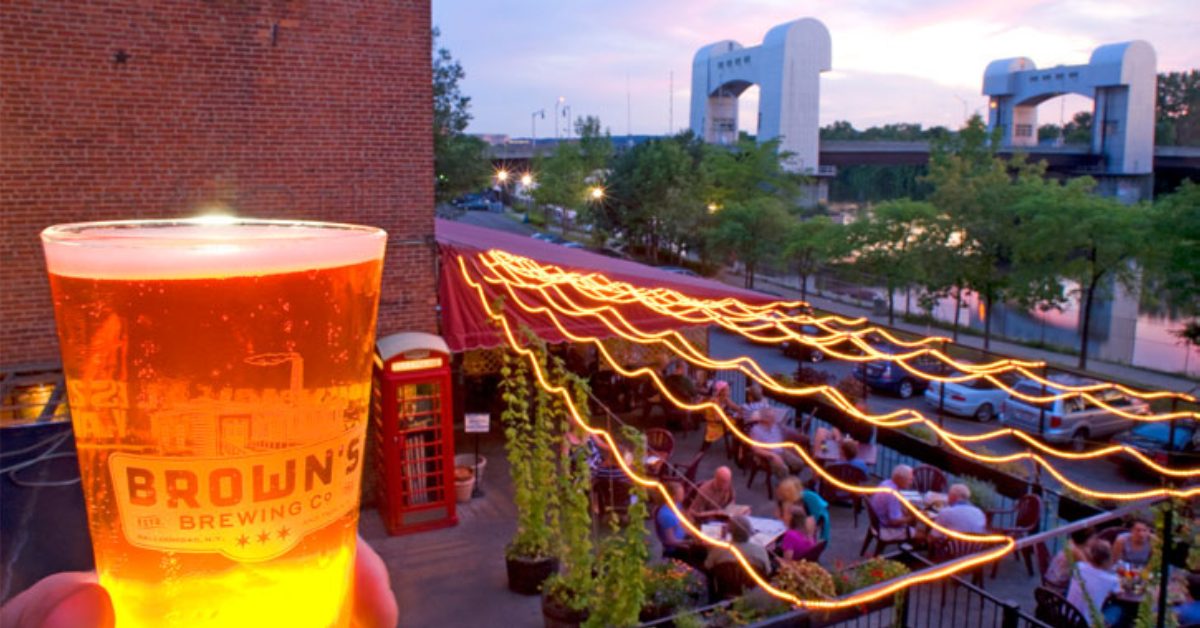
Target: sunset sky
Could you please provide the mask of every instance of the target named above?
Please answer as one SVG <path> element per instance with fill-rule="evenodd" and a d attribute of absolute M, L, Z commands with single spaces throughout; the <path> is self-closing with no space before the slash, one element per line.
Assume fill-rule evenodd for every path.
<path fill-rule="evenodd" d="M 461 87 L 472 99 L 473 122 L 469 132 L 529 136 L 532 111 L 546 109 L 546 119 L 537 121 L 538 137 L 554 136 L 554 102 L 562 96 L 574 115 L 597 114 L 614 135 L 668 133 L 672 99 L 674 131 L 687 126 L 692 56 L 700 46 L 728 38 L 753 47 L 773 25 L 808 16 L 824 22 L 832 37 L 833 71 L 821 75 L 821 124 L 847 119 L 859 128 L 897 122 L 960 127 L 966 113 L 983 112 L 987 101 L 979 94 L 982 74 L 989 60 L 1027 55 L 1040 67 L 1086 63 L 1095 46 L 1134 39 L 1148 40 L 1157 52 L 1159 72 L 1200 68 L 1200 4 L 1195 0 L 1000 0 L 836 0 L 801 2 L 792 0 L 585 0 L 485 2 L 478 0 L 433 0 L 433 23 L 441 29 L 440 43 L 463 63 L 467 76 Z M 1049 101 L 1039 108 L 1039 123 L 1054 123 L 1092 105 L 1086 98 L 1074 97 Z M 752 88 L 741 99 L 741 127 L 753 131 L 758 88 Z M 674 71 L 674 91 L 670 90 L 670 72 Z"/>

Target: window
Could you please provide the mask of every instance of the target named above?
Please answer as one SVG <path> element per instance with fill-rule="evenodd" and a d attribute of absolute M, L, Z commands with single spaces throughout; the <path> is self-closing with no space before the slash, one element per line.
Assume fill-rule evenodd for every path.
<path fill-rule="evenodd" d="M 1017 124 L 1015 127 L 1015 135 L 1018 137 L 1031 137 L 1033 134 L 1033 126 L 1029 124 Z"/>

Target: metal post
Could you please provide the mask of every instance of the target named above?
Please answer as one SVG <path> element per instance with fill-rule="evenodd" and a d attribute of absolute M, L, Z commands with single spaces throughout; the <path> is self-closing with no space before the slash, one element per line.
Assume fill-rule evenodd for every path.
<path fill-rule="evenodd" d="M 1045 431 L 1045 407 L 1046 403 L 1044 401 L 1039 404 L 1039 432 L 1037 436 L 1044 437 Z M 1041 396 L 1046 397 L 1047 389 L 1045 382 L 1048 378 L 1048 366 L 1044 364 L 1042 371 L 1042 377 L 1043 381 L 1041 389 Z"/>
<path fill-rule="evenodd" d="M 1019 612 L 1021 608 L 1015 603 L 1008 600 L 998 602 L 1002 609 L 1001 624 L 1000 628 L 1018 628 L 1020 616 Z"/>
<path fill-rule="evenodd" d="M 1161 547 L 1159 596 L 1158 600 L 1156 628 L 1165 628 L 1167 616 L 1167 606 L 1169 575 L 1169 559 L 1173 542 L 1173 500 L 1168 497 L 1167 508 L 1164 514 L 1161 534 L 1162 538 Z"/>
<path fill-rule="evenodd" d="M 939 396 L 938 419 L 939 427 L 944 427 L 944 410 L 945 390 L 946 382 L 944 381 L 939 382 Z M 943 340 L 941 350 L 943 354 L 946 354 L 946 344 Z"/>

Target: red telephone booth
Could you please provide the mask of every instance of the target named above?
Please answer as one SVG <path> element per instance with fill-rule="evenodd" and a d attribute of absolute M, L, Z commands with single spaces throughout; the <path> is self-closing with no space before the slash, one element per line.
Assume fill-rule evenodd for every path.
<path fill-rule="evenodd" d="M 450 352 L 442 337 L 416 332 L 393 334 L 378 341 L 374 372 L 372 415 L 376 436 L 376 458 L 381 480 L 379 486 L 380 510 L 389 533 L 395 535 L 450 526 L 457 524 L 453 471 L 454 452 Z"/>

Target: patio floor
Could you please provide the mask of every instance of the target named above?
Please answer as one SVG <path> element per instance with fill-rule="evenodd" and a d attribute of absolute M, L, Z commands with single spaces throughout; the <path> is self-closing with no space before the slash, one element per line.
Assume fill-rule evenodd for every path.
<path fill-rule="evenodd" d="M 484 495 L 458 507 L 459 523 L 456 527 L 390 538 L 377 511 L 368 509 L 362 512 L 360 530 L 365 539 L 378 551 L 388 565 L 400 609 L 400 626 L 411 627 L 460 626 L 542 626 L 539 596 L 523 596 L 507 591 L 503 551 L 515 530 L 515 515 L 502 440 L 495 432 L 481 440 L 480 452 L 488 461 L 483 481 Z M 831 506 L 832 540 L 821 561 L 826 568 L 857 561 L 867 522 L 863 513 L 856 529 L 850 508 Z M 1024 566 L 1007 557 L 1002 562 L 998 579 L 986 578 L 985 587 L 990 594 L 1018 603 L 1024 608 L 1032 610 L 1032 593 L 1039 580 L 1026 574 Z M 732 466 L 738 503 L 750 505 L 754 515 L 772 516 L 774 506 L 768 499 L 761 474 L 752 488 L 746 488 L 747 474 Z M 676 432 L 676 450 L 672 460 L 689 460 L 698 450 L 702 439 L 699 430 L 685 437 Z M 730 464 L 723 447 L 714 446 L 703 460 L 697 479 L 709 478 L 718 466 Z M 471 452 L 472 442 L 461 433 L 457 435 L 458 452 Z M 659 556 L 658 546 L 647 526 L 653 556 Z"/>

